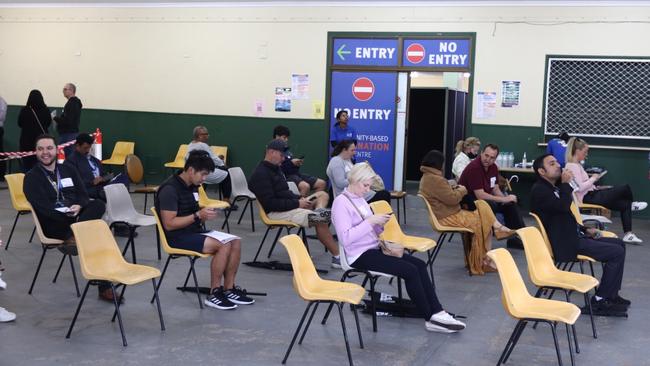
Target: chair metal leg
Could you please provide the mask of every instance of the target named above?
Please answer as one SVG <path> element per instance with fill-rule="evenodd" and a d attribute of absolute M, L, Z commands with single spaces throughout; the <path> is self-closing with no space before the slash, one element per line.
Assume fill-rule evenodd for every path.
<path fill-rule="evenodd" d="M 129 235 L 131 243 L 131 251 L 133 262 L 133 264 L 137 264 L 135 246 L 135 234 L 137 227 L 137 226 L 128 225 L 129 229 Z"/>
<path fill-rule="evenodd" d="M 370 280 L 370 284 L 371 290 L 370 288 L 371 306 L 372 316 L 373 328 L 373 332 L 377 332 L 377 321 L 376 306 L 377 296 L 375 296 L 375 285 L 377 278 L 378 277 L 372 277 L 368 280 Z"/>
<path fill-rule="evenodd" d="M 184 280 L 183 287 L 186 287 L 189 280 L 189 278 L 191 274 L 191 266 L 188 270 L 185 281 Z"/>
<path fill-rule="evenodd" d="M 173 258 L 170 256 L 168 256 L 168 258 L 166 262 L 163 270 L 161 274 L 160 280 L 158 282 L 157 286 L 156 286 L 154 295 L 150 301 L 152 304 L 155 298 L 155 294 L 157 294 L 161 285 L 165 274 L 171 259 Z"/>
<path fill-rule="evenodd" d="M 501 365 L 504 361 L 505 355 L 510 353 L 511 352 L 511 348 L 510 348 L 516 335 L 517 334 L 519 329 L 523 322 L 523 320 L 519 320 L 516 325 L 512 332 L 506 345 L 497 363 L 497 366 Z"/>
<path fill-rule="evenodd" d="M 320 303 L 319 301 L 316 301 L 311 313 L 311 314 L 304 328 L 301 336 L 298 342 L 299 345 L 302 344 L 302 343 L 310 325 L 312 321 L 316 311 Z"/>
<path fill-rule="evenodd" d="M 593 338 L 596 339 L 598 338 L 597 334 L 596 325 L 595 327 L 594 317 L 591 304 L 588 293 L 584 293 L 584 296 L 585 306 L 587 306 L 589 310 L 590 318 L 592 329 Z"/>
<path fill-rule="evenodd" d="M 268 234 L 272 227 L 268 226 L 266 231 L 256 253 L 255 258 L 254 256 L 253 262 L 256 262 L 263 245 Z"/>
<path fill-rule="evenodd" d="M 55 275 L 52 281 L 52 283 L 56 283 L 59 274 L 63 264 L 67 256 L 67 254 L 64 254 L 62 257 Z"/>
<path fill-rule="evenodd" d="M 11 241 L 18 219 L 21 214 L 19 210 L 16 214 L 15 219 L 12 226 L 9 236 L 5 245 L 5 250 L 7 250 Z"/>
<path fill-rule="evenodd" d="M 527 320 L 523 320 L 519 326 L 519 327 L 514 335 L 514 339 L 513 337 L 512 342 L 508 351 L 505 355 L 503 362 L 505 364 L 510 356 L 516 345 L 527 324 Z"/>
<path fill-rule="evenodd" d="M 562 366 L 562 360 L 558 342 L 556 331 L 556 324 L 558 323 L 548 322 L 551 328 L 552 333 L 554 341 L 554 343 L 557 355 L 558 361 L 559 366 Z"/>
<path fill-rule="evenodd" d="M 343 304 L 341 303 L 336 303 L 339 313 L 342 329 L 345 343 L 347 354 L 350 366 L 353 366 L 353 364 L 350 347 L 347 334 L 346 327 L 343 314 L 342 308 Z"/>
<path fill-rule="evenodd" d="M 158 290 L 155 279 L 151 278 L 154 291 L 154 297 L 156 301 L 157 309 L 161 326 L 161 331 L 165 331 L 164 319 L 162 314 L 160 302 L 158 294 Z"/>
<path fill-rule="evenodd" d="M 306 233 L 306 229 L 302 227 L 299 230 L 298 235 L 301 235 L 303 242 L 308 253 L 309 254 L 311 255 L 309 247 L 308 239 Z M 325 247 L 324 247 L 326 252 L 327 252 L 327 248 Z"/>
<path fill-rule="evenodd" d="M 69 263 L 70 261 L 71 270 L 72 274 L 77 296 L 78 298 L 80 295 L 80 294 L 76 272 L 71 255 L 68 255 Z"/>
<path fill-rule="evenodd" d="M 570 328 L 569 324 L 564 323 L 566 324 L 565 325 L 567 336 L 569 349 L 570 355 L 571 365 L 573 366 L 575 365 L 573 349 L 571 337 L 571 333 L 569 328 Z M 574 331 L 575 333 L 575 329 L 574 327 Z M 574 336 L 575 338 L 575 334 L 574 332 Z"/>
<path fill-rule="evenodd" d="M 252 232 L 255 232 L 255 223 L 253 213 L 253 205 L 252 201 L 254 200 L 250 200 L 250 215 L 252 230 Z"/>
<path fill-rule="evenodd" d="M 201 309 L 203 309 L 203 303 L 201 300 L 198 284 L 197 278 L 194 265 L 196 260 L 196 257 L 191 257 L 190 260 L 191 266 L 191 270 L 194 282 L 198 301 Z"/>
<path fill-rule="evenodd" d="M 42 246 L 43 251 L 37 267 L 37 269 L 33 278 L 33 280 L 29 289 L 28 294 L 30 294 L 31 295 L 34 285 L 40 271 L 44 257 L 46 253 L 47 249 L 45 246 Z"/>
<path fill-rule="evenodd" d="M 116 310 L 118 321 L 118 323 L 120 328 L 123 344 L 123 346 L 127 347 L 127 341 L 126 339 L 122 321 L 121 316 L 119 309 L 119 305 L 117 301 L 117 297 L 113 295 L 113 302 Z M 111 288 L 114 295 L 116 292 L 115 286 L 111 283 Z"/>
<path fill-rule="evenodd" d="M 73 318 L 68 331 L 65 338 L 69 339 L 74 326 L 81 308 L 86 296 L 89 287 L 91 283 L 89 280 L 83 292 L 83 294 L 80 300 Z"/>
<path fill-rule="evenodd" d="M 404 215 L 404 221 L 403 221 L 406 226 L 407 217 L 406 202 L 406 198 L 405 196 L 402 200 Z M 399 202 L 398 203 L 399 205 Z"/>
<path fill-rule="evenodd" d="M 580 351 L 576 333 L 575 324 L 571 326 L 573 330 L 573 336 L 575 343 L 575 347 L 576 353 L 580 353 Z M 567 303 L 571 303 L 570 299 L 570 295 L 569 291 L 565 290 L 564 289 L 565 296 Z"/>
<path fill-rule="evenodd" d="M 240 224 L 243 217 L 248 207 L 251 202 L 250 200 L 246 200 L 246 202 L 243 208 L 239 218 L 237 222 L 238 226 Z M 238 198 L 235 198 L 235 203 L 237 199 Z"/>
<path fill-rule="evenodd" d="M 288 358 L 296 339 L 300 330 L 301 329 L 307 314 L 309 310 L 313 303 L 314 302 L 309 302 L 302 316 L 298 326 L 293 336 L 289 346 L 285 355 L 282 361 L 282 364 L 286 364 L 286 362 Z"/>
<path fill-rule="evenodd" d="M 154 229 L 156 233 L 157 251 L 158 260 L 161 260 L 161 252 L 160 235 L 158 230 L 156 226 Z"/>
<path fill-rule="evenodd" d="M 126 285 L 125 284 L 121 284 L 122 288 L 121 293 L 120 291 L 119 298 L 121 299 L 124 295 L 126 287 Z M 117 316 L 117 311 L 114 311 L 114 313 L 112 317 L 111 322 L 114 322 L 115 320 L 116 314 Z M 118 304 L 118 307 L 122 306 L 121 305 L 121 300 Z M 119 284 L 116 288 L 120 286 Z M 115 297 L 115 292 L 114 295 Z"/>
<path fill-rule="evenodd" d="M 397 220 L 399 223 L 400 219 L 400 209 L 399 200 L 398 198 L 396 203 L 397 209 Z"/>
<path fill-rule="evenodd" d="M 34 227 L 31 234 L 29 241 L 29 243 L 32 243 L 35 233 L 36 229 L 36 227 Z"/>
<path fill-rule="evenodd" d="M 277 233 L 273 242 L 267 255 L 267 258 L 271 258 L 270 257 L 277 243 L 282 231 L 282 227 L 279 227 Z"/>
<path fill-rule="evenodd" d="M 352 308 L 355 319 L 356 327 L 360 345 L 360 348 L 363 349 L 364 347 L 359 321 L 357 309 L 355 305 L 353 304 L 351 304 L 351 308 Z"/>
<path fill-rule="evenodd" d="M 143 214 L 146 214 L 147 203 L 148 197 L 148 193 L 145 193 L 144 201 Z"/>

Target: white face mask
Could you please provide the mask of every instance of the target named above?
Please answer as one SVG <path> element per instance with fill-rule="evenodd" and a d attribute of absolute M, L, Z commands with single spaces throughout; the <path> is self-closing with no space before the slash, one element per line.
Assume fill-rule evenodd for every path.
<path fill-rule="evenodd" d="M 585 160 L 581 160 L 580 163 L 582 165 L 586 164 L 585 163 Z"/>

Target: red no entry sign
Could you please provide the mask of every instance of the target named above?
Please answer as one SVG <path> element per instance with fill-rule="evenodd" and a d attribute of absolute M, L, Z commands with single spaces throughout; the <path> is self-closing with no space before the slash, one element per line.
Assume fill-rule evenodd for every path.
<path fill-rule="evenodd" d="M 366 101 L 372 98 L 374 94 L 375 90 L 375 86 L 371 80 L 365 77 L 362 77 L 355 80 L 352 85 L 352 93 L 355 98 L 360 101 Z"/>
<path fill-rule="evenodd" d="M 408 61 L 415 64 L 419 63 L 424 59 L 425 55 L 425 50 L 423 46 L 421 44 L 417 43 L 412 43 L 414 44 L 409 45 L 406 51 L 407 52 L 406 56 Z"/>

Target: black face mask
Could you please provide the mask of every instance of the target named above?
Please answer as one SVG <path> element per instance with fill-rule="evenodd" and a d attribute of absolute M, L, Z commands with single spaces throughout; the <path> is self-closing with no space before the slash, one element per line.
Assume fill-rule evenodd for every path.
<path fill-rule="evenodd" d="M 469 159 L 475 159 L 478 155 L 471 152 L 469 152 L 465 154 L 467 155 Z"/>

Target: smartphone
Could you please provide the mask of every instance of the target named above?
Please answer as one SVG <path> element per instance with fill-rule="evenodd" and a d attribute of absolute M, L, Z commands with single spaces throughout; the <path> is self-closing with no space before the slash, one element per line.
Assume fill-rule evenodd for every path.
<path fill-rule="evenodd" d="M 605 171 L 601 172 L 599 178 L 601 178 L 607 174 L 608 172 L 607 170 L 603 170 Z"/>

